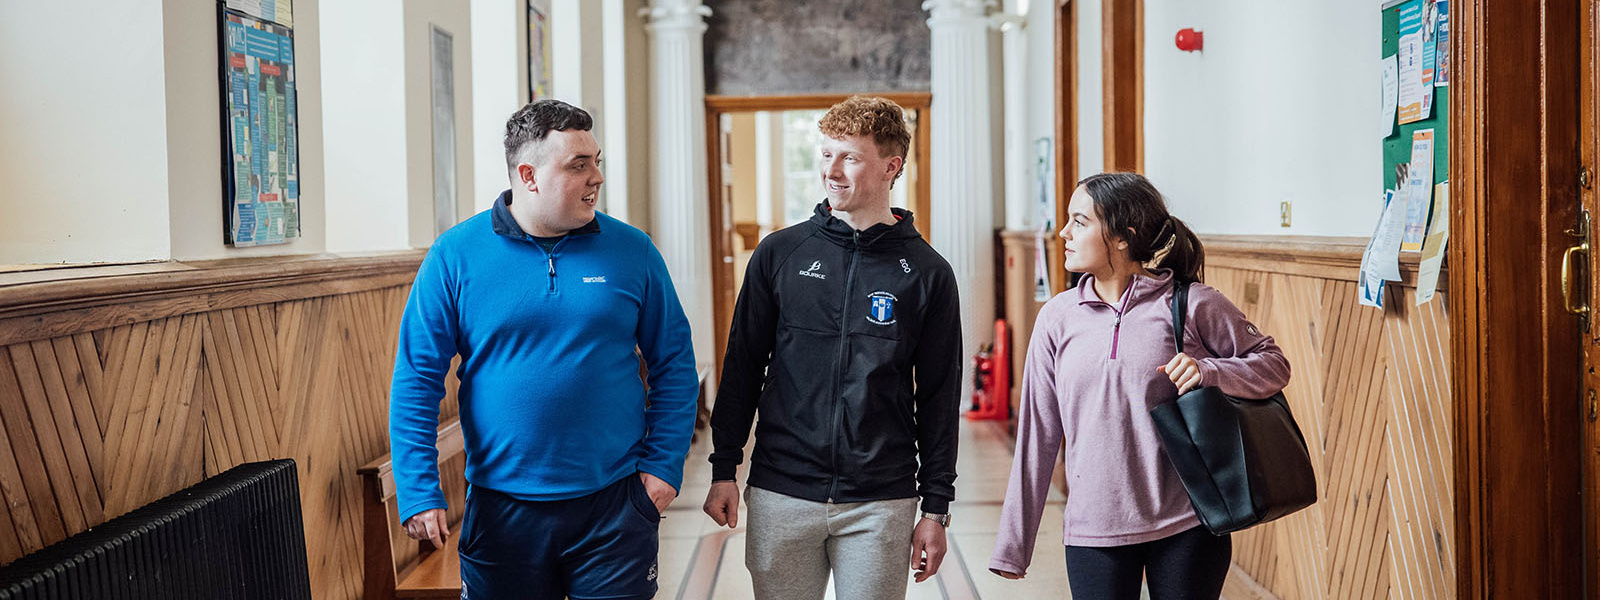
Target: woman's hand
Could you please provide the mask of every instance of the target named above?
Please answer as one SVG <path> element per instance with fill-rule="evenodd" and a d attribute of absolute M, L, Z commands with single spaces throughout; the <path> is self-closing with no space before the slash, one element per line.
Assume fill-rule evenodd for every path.
<path fill-rule="evenodd" d="M 997 575 L 1010 580 L 1019 580 L 1024 578 L 1024 575 L 991 568 L 991 572 Z"/>
<path fill-rule="evenodd" d="M 1180 396 L 1200 386 L 1201 378 L 1197 363 L 1192 357 L 1180 352 L 1168 363 L 1158 368 L 1159 372 L 1166 374 L 1177 388 Z"/>

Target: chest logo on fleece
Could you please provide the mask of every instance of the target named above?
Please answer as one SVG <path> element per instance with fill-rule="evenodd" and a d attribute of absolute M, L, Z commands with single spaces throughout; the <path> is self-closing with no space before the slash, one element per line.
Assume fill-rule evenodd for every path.
<path fill-rule="evenodd" d="M 868 295 L 871 302 L 867 318 L 870 322 L 880 325 L 889 325 L 895 323 L 894 306 L 897 299 L 893 294 L 883 291 L 877 291 Z"/>
<path fill-rule="evenodd" d="M 606 276 L 595 276 L 593 277 L 583 277 L 582 280 L 585 283 L 606 283 Z"/>
<path fill-rule="evenodd" d="M 820 261 L 814 261 L 807 270 L 799 271 L 799 275 L 820 279 L 826 279 L 826 275 L 822 273 L 816 272 L 822 267 Z"/>

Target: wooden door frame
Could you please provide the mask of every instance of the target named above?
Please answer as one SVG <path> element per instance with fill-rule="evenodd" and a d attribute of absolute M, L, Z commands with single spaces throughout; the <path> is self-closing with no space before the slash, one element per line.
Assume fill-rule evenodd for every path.
<path fill-rule="evenodd" d="M 707 211 L 710 227 L 713 318 L 715 335 L 715 373 L 720 377 L 737 291 L 734 287 L 734 265 L 721 259 L 732 246 L 733 228 L 724 224 L 721 178 L 720 121 L 723 113 L 827 109 L 855 94 L 840 93 L 761 96 L 737 96 L 709 95 L 705 97 L 708 169 L 708 204 Z M 916 187 L 916 197 L 924 208 L 929 201 L 930 179 L 925 173 L 930 163 L 931 138 L 929 132 L 931 121 L 931 92 L 886 92 L 862 94 L 886 98 L 898 104 L 906 111 L 916 115 L 917 129 L 914 133 L 911 151 L 916 153 L 919 173 L 907 172 L 908 184 Z M 926 210 L 920 210 L 916 216 L 917 229 L 927 236 L 930 216 Z"/>
<path fill-rule="evenodd" d="M 1144 145 L 1143 119 L 1144 99 L 1143 51 L 1144 47 L 1144 0 L 1104 0 L 1102 4 L 1102 64 L 1104 116 L 1103 123 L 1105 171 L 1144 171 Z"/>
<path fill-rule="evenodd" d="M 1453 369 L 1455 536 L 1458 595 L 1464 598 L 1577 598 L 1583 594 L 1580 483 L 1580 340 L 1577 319 L 1563 311 L 1559 275 L 1562 250 L 1571 243 L 1563 231 L 1576 223 L 1578 203 L 1578 44 L 1580 0 L 1541 0 L 1531 9 L 1518 3 L 1466 0 L 1452 3 L 1450 161 L 1451 199 L 1448 295 Z"/>
<path fill-rule="evenodd" d="M 1077 7 L 1079 2 L 1075 0 L 1056 0 L 1054 37 L 1055 149 L 1055 223 L 1058 230 L 1068 219 L 1068 201 L 1078 182 L 1077 164 L 1078 114 L 1077 96 L 1078 90 L 1076 63 L 1078 59 L 1077 44 Z M 1058 293 L 1070 287 L 1070 276 L 1064 265 L 1064 242 L 1054 230 L 1048 236 L 1050 251 L 1047 261 L 1052 275 L 1051 293 Z"/>

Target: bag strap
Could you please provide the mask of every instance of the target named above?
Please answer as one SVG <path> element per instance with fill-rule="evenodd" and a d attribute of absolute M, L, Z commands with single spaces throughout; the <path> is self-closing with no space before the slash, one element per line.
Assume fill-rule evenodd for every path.
<path fill-rule="evenodd" d="M 1191 282 L 1175 279 L 1172 306 L 1174 337 L 1176 352 L 1182 354 L 1184 346 L 1184 329 L 1187 301 L 1187 293 Z"/>

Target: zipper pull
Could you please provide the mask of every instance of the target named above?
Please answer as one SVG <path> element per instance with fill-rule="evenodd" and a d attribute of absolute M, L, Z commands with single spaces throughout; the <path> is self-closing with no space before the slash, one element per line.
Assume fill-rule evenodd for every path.
<path fill-rule="evenodd" d="M 548 273 L 550 277 L 556 277 L 556 271 L 554 265 L 553 256 L 547 258 L 548 264 Z"/>

